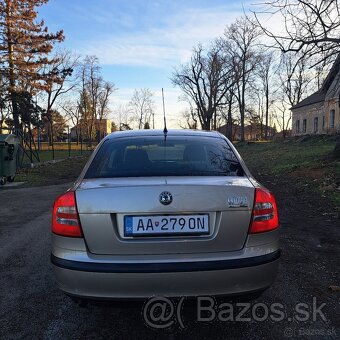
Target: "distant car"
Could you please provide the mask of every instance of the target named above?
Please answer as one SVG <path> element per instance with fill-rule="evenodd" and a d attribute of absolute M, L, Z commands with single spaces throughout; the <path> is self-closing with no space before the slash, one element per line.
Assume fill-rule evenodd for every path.
<path fill-rule="evenodd" d="M 272 284 L 276 276 L 280 254 L 278 239 L 278 213 L 274 196 L 252 177 L 233 145 L 222 135 L 216 132 L 181 130 L 171 130 L 166 133 L 156 130 L 115 132 L 104 139 L 96 149 L 73 187 L 56 199 L 53 210 L 52 233 L 52 252 L 51 257 L 57 282 L 61 290 L 74 297 L 114 299 L 119 298 L 143 298 L 157 296 L 236 295 L 261 292 Z"/>

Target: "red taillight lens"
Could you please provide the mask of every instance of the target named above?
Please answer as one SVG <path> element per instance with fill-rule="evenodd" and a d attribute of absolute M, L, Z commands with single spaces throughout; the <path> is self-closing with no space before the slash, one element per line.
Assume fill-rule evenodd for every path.
<path fill-rule="evenodd" d="M 64 236 L 77 237 L 83 237 L 82 233 L 79 220 L 78 211 L 77 213 L 75 194 L 72 190 L 62 195 L 57 198 L 54 203 L 52 221 L 52 232 L 56 234 Z"/>
<path fill-rule="evenodd" d="M 250 227 L 249 233 L 257 233 L 269 231 L 276 229 L 279 225 L 278 215 L 276 202 L 274 196 L 270 192 L 260 188 L 256 188 L 255 196 L 255 200 L 252 215 L 252 219 Z"/>

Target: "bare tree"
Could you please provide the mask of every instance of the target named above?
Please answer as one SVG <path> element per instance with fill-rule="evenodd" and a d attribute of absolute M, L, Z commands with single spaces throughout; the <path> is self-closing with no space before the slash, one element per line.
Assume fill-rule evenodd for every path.
<path fill-rule="evenodd" d="M 197 111 L 198 110 L 195 110 L 193 106 L 189 106 L 191 107 L 186 109 L 182 112 L 182 115 L 185 120 L 185 125 L 182 125 L 180 122 L 180 127 L 184 129 L 197 129 L 198 122 Z"/>
<path fill-rule="evenodd" d="M 49 115 L 50 115 L 49 119 L 45 114 L 42 119 L 42 123 L 40 127 L 41 129 L 40 133 L 45 137 L 50 138 L 51 134 L 53 136 L 54 140 L 59 141 L 63 139 L 65 129 L 67 128 L 65 117 L 61 115 L 59 111 L 51 109 Z M 52 150 L 54 150 L 53 144 L 54 146 L 53 140 L 52 143 Z M 53 121 L 53 124 L 51 124 L 51 121 Z"/>
<path fill-rule="evenodd" d="M 190 62 L 176 70 L 172 76 L 172 81 L 175 86 L 179 86 L 184 93 L 196 106 L 198 118 L 203 129 L 207 130 L 211 130 L 211 121 L 214 120 L 214 127 L 216 130 L 216 117 L 218 108 L 225 105 L 225 96 L 234 83 L 234 75 L 235 71 L 231 62 L 227 55 L 222 52 L 221 43 L 216 41 L 207 51 L 200 45 L 194 49 Z"/>
<path fill-rule="evenodd" d="M 76 135 L 76 139 L 78 145 L 80 140 L 81 134 L 81 117 L 79 101 L 75 102 L 71 100 L 67 100 L 69 101 L 66 101 L 60 105 L 66 116 L 72 123 L 74 127 Z"/>
<path fill-rule="evenodd" d="M 98 99 L 98 116 L 99 120 L 100 120 L 106 117 L 109 113 L 109 100 L 112 93 L 116 90 L 113 83 L 109 82 L 104 82 L 100 91 Z"/>
<path fill-rule="evenodd" d="M 313 78 L 311 73 L 309 70 L 309 66 L 308 62 L 306 58 L 302 57 L 298 54 L 290 52 L 282 55 L 281 61 L 279 69 L 279 75 L 282 91 L 285 101 L 288 105 L 293 106 L 299 102 L 310 93 Z"/>
<path fill-rule="evenodd" d="M 260 59 L 260 55 L 258 51 L 258 40 L 261 36 L 261 32 L 254 21 L 245 16 L 236 20 L 236 22 L 227 27 L 224 34 L 225 48 L 226 53 L 230 54 L 234 63 L 234 67 L 237 73 L 236 76 L 237 82 L 236 91 L 236 95 L 239 105 L 241 129 L 241 141 L 245 140 L 244 139 L 245 113 L 246 109 L 246 94 L 250 84 L 252 77 Z"/>
<path fill-rule="evenodd" d="M 290 108 L 298 103 L 312 91 L 313 87 L 313 75 L 309 69 L 309 64 L 307 59 L 303 57 L 298 53 L 290 52 L 282 55 L 280 64 L 278 70 L 280 88 L 278 92 L 278 98 L 275 105 L 277 110 L 281 113 L 275 113 L 274 117 L 282 130 L 284 139 L 286 136 L 286 132 L 289 126 L 292 116 Z"/>
<path fill-rule="evenodd" d="M 230 140 L 234 140 L 234 132 L 233 127 L 235 123 L 235 119 L 232 114 L 236 112 L 235 107 L 237 104 L 237 99 L 235 94 L 236 88 L 236 84 L 233 85 L 228 91 L 225 96 L 225 106 L 220 108 L 219 113 L 220 113 L 220 117 L 226 122 L 226 135 Z"/>
<path fill-rule="evenodd" d="M 154 94 L 153 92 L 146 88 L 136 89 L 135 90 L 129 103 L 129 106 L 133 115 L 133 119 L 138 120 L 138 129 L 143 129 L 148 123 L 150 127 L 150 121 L 154 114 L 154 102 L 153 98 Z M 154 123 L 153 126 L 154 129 Z"/>
<path fill-rule="evenodd" d="M 289 128 L 292 117 L 292 114 L 290 110 L 287 106 L 283 98 L 282 100 L 277 101 L 275 105 L 276 109 L 273 114 L 274 119 L 278 124 L 282 132 L 282 135 L 284 139 L 287 137 L 287 132 Z"/>
<path fill-rule="evenodd" d="M 100 72 L 99 59 L 95 56 L 86 56 L 83 61 L 82 68 L 82 76 L 83 74 L 82 85 L 83 85 L 82 92 L 83 100 L 82 100 L 84 112 L 85 123 L 87 127 L 87 133 L 90 145 L 92 144 L 93 136 L 94 132 L 98 101 L 99 93 Z"/>
<path fill-rule="evenodd" d="M 262 3 L 262 10 L 254 14 L 257 22 L 267 36 L 273 39 L 275 43 L 274 47 L 278 48 L 283 52 L 301 52 L 309 57 L 318 57 L 313 66 L 331 59 L 340 52 L 340 14 L 339 5 L 337 0 L 272 0 Z M 276 34 L 267 29 L 261 21 L 259 17 L 259 13 L 264 13 L 276 15 L 280 14 L 284 21 L 285 31 L 283 34 Z"/>
<path fill-rule="evenodd" d="M 61 50 L 56 52 L 52 62 L 43 68 L 42 72 L 50 75 L 42 84 L 42 88 L 47 95 L 46 102 L 46 112 L 44 116 L 49 126 L 49 138 L 52 149 L 53 160 L 55 159 L 54 154 L 54 131 L 53 127 L 55 114 L 55 110 L 53 108 L 58 98 L 74 89 L 76 85 L 76 82 L 70 80 L 74 70 L 77 66 L 78 62 L 78 57 L 71 52 L 66 50 L 62 51 Z"/>
<path fill-rule="evenodd" d="M 100 87 L 98 99 L 98 104 L 97 115 L 99 122 L 99 126 L 101 127 L 102 123 L 102 120 L 107 117 L 110 112 L 109 103 L 109 99 L 112 94 L 116 89 L 114 84 L 110 82 L 107 81 L 102 83 Z M 99 131 L 99 140 L 100 140 L 104 137 L 102 134 L 102 129 L 100 128 Z"/>
<path fill-rule="evenodd" d="M 131 129 L 129 125 L 129 124 L 131 121 L 131 114 L 132 116 L 131 108 L 129 104 L 119 104 L 114 111 L 115 116 L 118 121 L 118 129 L 121 130 L 126 130 L 128 126 L 129 127 L 128 130 L 130 130 Z"/>
<path fill-rule="evenodd" d="M 275 63 L 275 57 L 273 51 L 269 51 L 262 53 L 261 59 L 259 63 L 258 70 L 258 76 L 260 84 L 260 91 L 259 95 L 263 97 L 263 109 L 261 105 L 261 138 L 262 134 L 263 116 L 264 116 L 265 123 L 264 132 L 264 138 L 266 139 L 268 138 L 269 116 L 269 111 L 270 107 L 273 102 L 272 96 L 275 90 L 274 80 L 275 81 L 274 75 L 276 70 L 274 68 L 278 66 Z M 260 98 L 259 103 L 260 103 L 262 98 Z"/>
<path fill-rule="evenodd" d="M 96 122 L 99 127 L 98 139 L 100 140 L 102 136 L 102 130 L 101 126 L 102 120 L 106 117 L 109 112 L 109 100 L 112 93 L 116 90 L 114 84 L 110 82 L 104 81 L 101 75 L 101 69 L 99 65 L 99 59 L 95 56 L 86 56 L 80 65 L 79 75 L 80 81 L 80 99 L 79 101 L 80 111 L 82 118 L 82 127 L 86 132 L 86 137 L 91 145 L 95 132 Z"/>

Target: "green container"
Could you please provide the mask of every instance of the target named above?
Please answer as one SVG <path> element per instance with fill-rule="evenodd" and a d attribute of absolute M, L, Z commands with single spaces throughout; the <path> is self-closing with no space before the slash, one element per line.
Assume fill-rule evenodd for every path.
<path fill-rule="evenodd" d="M 0 184 L 3 185 L 7 182 L 5 181 L 13 182 L 15 177 L 16 169 L 16 156 L 18 151 L 19 145 L 19 140 L 16 135 L 10 134 L 4 134 L 0 136 Z"/>

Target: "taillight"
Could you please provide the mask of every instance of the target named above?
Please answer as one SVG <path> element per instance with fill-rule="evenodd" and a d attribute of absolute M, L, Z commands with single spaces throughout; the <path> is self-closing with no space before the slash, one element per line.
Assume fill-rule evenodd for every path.
<path fill-rule="evenodd" d="M 82 237 L 82 233 L 79 220 L 78 211 L 77 213 L 75 194 L 72 190 L 62 195 L 57 198 L 54 203 L 52 221 L 52 232 L 56 234 L 64 236 L 77 237 Z"/>
<path fill-rule="evenodd" d="M 275 198 L 272 193 L 264 189 L 256 188 L 254 205 L 252 214 L 252 218 L 249 233 L 257 233 L 269 231 L 275 229 L 279 226 L 278 213 Z"/>

